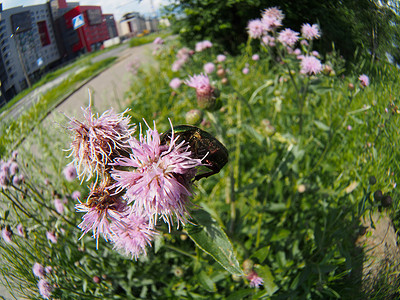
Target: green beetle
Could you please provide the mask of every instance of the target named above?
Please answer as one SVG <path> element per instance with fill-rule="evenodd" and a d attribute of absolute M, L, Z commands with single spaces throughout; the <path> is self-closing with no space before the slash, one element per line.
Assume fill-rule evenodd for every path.
<path fill-rule="evenodd" d="M 190 146 L 190 150 L 192 153 L 193 158 L 203 159 L 208 169 L 205 173 L 202 173 L 195 176 L 195 180 L 196 180 L 216 174 L 223 168 L 228 161 L 229 155 L 228 151 L 225 146 L 209 133 L 197 127 L 188 125 L 180 125 L 173 128 L 175 134 L 179 136 L 177 140 L 178 144 L 184 140 Z M 160 135 L 161 145 L 168 144 L 171 138 L 172 129 Z"/>

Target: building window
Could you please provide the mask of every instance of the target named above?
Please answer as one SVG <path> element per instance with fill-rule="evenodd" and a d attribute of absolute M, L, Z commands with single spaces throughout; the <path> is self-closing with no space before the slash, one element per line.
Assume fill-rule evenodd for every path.
<path fill-rule="evenodd" d="M 46 21 L 41 21 L 37 23 L 39 35 L 42 46 L 45 46 L 50 44 L 50 40 L 48 31 Z"/>

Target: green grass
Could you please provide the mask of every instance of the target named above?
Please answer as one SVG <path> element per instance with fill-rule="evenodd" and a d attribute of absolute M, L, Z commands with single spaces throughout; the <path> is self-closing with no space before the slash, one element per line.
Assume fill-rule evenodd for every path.
<path fill-rule="evenodd" d="M 400 124 L 398 102 L 400 75 L 395 67 L 383 62 L 370 61 L 367 56 L 345 71 L 343 60 L 335 52 L 324 58 L 324 63 L 330 65 L 336 73 L 323 72 L 315 76 L 300 74 L 300 60 L 281 49 L 265 49 L 259 61 L 252 61 L 252 49 L 249 45 L 240 56 L 227 58 L 220 66 L 226 71 L 227 84 L 214 72 L 209 75 L 214 89 L 219 91 L 219 107 L 211 111 L 204 111 L 203 123 L 197 125 L 219 139 L 229 151 L 229 162 L 216 174 L 195 183 L 193 203 L 208 211 L 216 219 L 209 224 L 189 225 L 181 229 L 158 226 L 162 232 L 148 251 L 148 256 L 134 262 L 113 250 L 113 245 L 100 239 L 97 251 L 95 241 L 87 236 L 78 242 L 80 231 L 76 228 L 83 214 L 75 212 L 76 201 L 69 197 L 74 189 L 81 189 L 84 201 L 89 183 L 67 182 L 60 173 L 68 162 L 62 149 L 68 148 L 68 143 L 59 131 L 38 128 L 37 139 L 43 159 L 35 158 L 28 145 L 24 145 L 21 161 L 27 175 L 26 191 L 2 190 L 2 200 L 18 196 L 28 208 L 27 212 L 44 224 L 24 216 L 18 208 L 19 203 L 9 204 L 9 212 L 29 228 L 29 239 L 14 237 L 18 244 L 18 251 L 2 242 L 0 250 L 6 261 L 0 268 L 5 275 L 19 274 L 33 294 L 37 294 L 36 281 L 29 270 L 35 261 L 58 267 L 49 280 L 58 287 L 54 290 L 54 298 L 113 299 L 363 299 L 370 297 L 361 291 L 360 261 L 365 255 L 356 251 L 354 241 L 360 231 L 360 217 L 379 211 L 388 214 L 399 229 L 399 195 L 395 185 L 399 182 L 398 146 L 400 142 Z M 204 63 L 216 61 L 217 54 L 211 49 L 195 53 L 179 71 L 173 72 L 171 67 L 181 46 L 173 40 L 158 51 L 159 64 L 157 69 L 146 68 L 139 70 L 125 98 L 131 101 L 129 114 L 133 122 L 145 129 L 144 119 L 152 126 L 154 120 L 159 132 L 170 130 L 170 120 L 174 126 L 187 123 L 185 114 L 192 109 L 199 109 L 195 90 L 184 84 L 174 92 L 169 86 L 171 79 L 177 77 L 183 80 L 203 72 Z M 203 228 L 213 229 L 223 227 L 234 249 L 224 253 L 230 263 L 238 260 L 247 274 L 253 269 L 264 279 L 264 285 L 258 289 L 249 288 L 248 279 L 234 276 L 211 256 L 201 249 L 222 253 L 229 248 L 222 244 L 198 248 L 186 235 L 201 232 Z M 1 140 L 8 154 L 19 139 L 42 117 L 41 106 L 36 106 L 30 113 L 9 126 L 9 132 L 3 129 Z M 397 271 L 391 268 L 383 271 L 376 282 L 365 283 L 373 287 L 372 299 L 396 299 L 400 291 L 399 281 L 391 280 Z M 64 219 L 39 203 L 44 202 L 51 206 L 55 196 L 68 199 Z M 377 189 L 393 197 L 393 204 L 386 208 L 372 197 Z M 61 241 L 57 244 L 49 244 L 45 238 L 45 230 L 56 230 Z M 66 94 L 72 84 L 46 95 L 47 102 Z M 365 88 L 360 85 L 358 76 L 364 73 L 370 77 L 371 84 Z M 219 230 L 210 230 L 208 243 L 213 244 L 215 236 L 222 240 Z M 2 216 L 3 223 L 14 230 L 17 222 Z M 48 187 L 43 184 L 45 177 L 52 180 Z M 41 190 L 34 194 L 28 183 Z M 101 284 L 94 281 L 93 276 L 101 277 Z M 250 68 L 246 76 L 242 71 L 244 67 Z M 277 62 L 278 50 L 284 54 Z M 370 181 L 371 176 L 376 177 L 376 184 Z M 395 282 L 394 286 L 387 287 L 388 282 Z M 398 267 L 394 261 L 389 267 Z"/>
<path fill-rule="evenodd" d="M 166 30 L 164 30 L 160 32 L 152 33 L 139 37 L 134 37 L 130 39 L 129 44 L 130 47 L 134 47 L 150 43 L 154 41 L 157 37 L 163 38 L 163 39 L 171 35 L 171 32 Z"/>

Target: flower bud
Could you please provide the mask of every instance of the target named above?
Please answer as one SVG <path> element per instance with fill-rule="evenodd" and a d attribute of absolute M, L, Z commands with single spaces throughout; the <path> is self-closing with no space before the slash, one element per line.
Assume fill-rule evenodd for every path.
<path fill-rule="evenodd" d="M 354 89 L 354 84 L 353 83 L 349 83 L 348 85 L 348 89 L 351 91 L 355 90 Z"/>
<path fill-rule="evenodd" d="M 247 259 L 243 261 L 243 269 L 245 273 L 251 273 L 249 272 L 253 269 L 254 263 L 251 259 Z"/>
<path fill-rule="evenodd" d="M 222 69 L 218 69 L 217 71 L 217 75 L 222 78 L 226 75 L 226 74 L 225 70 L 221 68 Z"/>
<path fill-rule="evenodd" d="M 225 77 L 223 78 L 222 78 L 221 82 L 223 85 L 227 85 L 229 82 L 227 78 Z"/>
<path fill-rule="evenodd" d="M 97 276 L 93 276 L 92 281 L 93 279 L 93 282 L 97 284 L 101 282 L 101 278 Z"/>
<path fill-rule="evenodd" d="M 391 196 L 389 195 L 387 195 L 381 198 L 381 203 L 383 207 L 388 207 L 392 205 L 393 201 Z"/>
<path fill-rule="evenodd" d="M 185 116 L 185 119 L 188 124 L 192 125 L 196 125 L 200 124 L 201 121 L 203 117 L 203 113 L 201 110 L 197 109 L 193 109 L 193 110 L 188 111 Z"/>
<path fill-rule="evenodd" d="M 369 184 L 372 185 L 376 184 L 377 181 L 375 175 L 374 177 L 373 175 L 369 177 Z"/>
<path fill-rule="evenodd" d="M 378 190 L 374 192 L 374 200 L 377 201 L 381 201 L 381 200 L 383 197 L 382 191 L 380 190 Z"/>

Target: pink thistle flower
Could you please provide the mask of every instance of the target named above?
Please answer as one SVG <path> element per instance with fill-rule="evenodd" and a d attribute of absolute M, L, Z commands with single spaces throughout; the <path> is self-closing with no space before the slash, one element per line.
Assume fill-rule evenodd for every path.
<path fill-rule="evenodd" d="M 126 203 L 111 187 L 109 181 L 102 181 L 99 186 L 93 186 L 85 204 L 81 202 L 75 205 L 76 210 L 79 212 L 85 212 L 85 215 L 82 217 L 83 221 L 78 226 L 83 232 L 81 238 L 89 231 L 93 231 L 93 238 L 95 238 L 98 244 L 98 239 L 101 233 L 106 241 L 112 236 L 112 231 L 110 226 L 112 221 L 119 226 L 125 225 L 120 221 L 124 215 L 128 213 Z"/>
<path fill-rule="evenodd" d="M 172 65 L 171 70 L 174 72 L 176 72 L 182 68 L 182 67 L 185 63 L 185 61 L 181 59 L 179 59 L 175 61 L 174 62 Z"/>
<path fill-rule="evenodd" d="M 189 76 L 189 80 L 185 80 L 184 83 L 190 87 L 195 88 L 196 90 L 197 101 L 199 108 L 206 109 L 211 109 L 215 106 L 216 98 L 214 93 L 215 91 L 214 87 L 211 86 L 210 81 L 208 76 L 203 74 L 198 75 L 194 75 L 193 77 Z"/>
<path fill-rule="evenodd" d="M 349 125 L 345 128 L 349 131 L 353 130 L 352 129 L 352 126 L 350 125 Z"/>
<path fill-rule="evenodd" d="M 57 238 L 54 232 L 52 231 L 48 231 L 47 233 L 46 231 L 46 236 L 49 241 L 55 244 L 56 242 L 57 244 Z"/>
<path fill-rule="evenodd" d="M 302 40 L 301 39 L 300 44 L 307 47 L 308 45 L 309 47 L 309 44 L 307 40 Z"/>
<path fill-rule="evenodd" d="M 214 72 L 215 68 L 215 65 L 211 62 L 207 63 L 206 63 L 203 68 L 204 68 L 205 73 L 209 74 L 213 72 Z"/>
<path fill-rule="evenodd" d="M 17 230 L 16 234 L 22 237 L 25 237 L 24 228 L 22 224 L 18 224 L 16 227 Z"/>
<path fill-rule="evenodd" d="M 313 74 L 317 74 L 321 72 L 323 68 L 321 63 L 320 60 L 313 56 L 305 56 L 301 61 L 301 69 L 300 73 L 305 74 L 311 75 Z"/>
<path fill-rule="evenodd" d="M 178 78 L 174 78 L 170 81 L 169 85 L 171 88 L 176 90 L 177 89 L 181 86 L 182 82 L 182 80 Z"/>
<path fill-rule="evenodd" d="M 79 200 L 80 196 L 81 198 L 81 193 L 78 191 L 74 191 L 71 196 L 72 199 Z"/>
<path fill-rule="evenodd" d="M 127 155 L 127 142 L 131 135 L 135 131 L 135 127 L 129 126 L 130 117 L 123 117 L 123 113 L 119 114 L 115 114 L 112 109 L 105 112 L 100 116 L 92 114 L 90 105 L 85 109 L 82 108 L 84 115 L 84 123 L 75 119 L 71 119 L 69 128 L 74 134 L 74 139 L 71 144 L 71 153 L 74 157 L 74 161 L 77 170 L 78 176 L 84 178 L 86 175 L 88 180 L 95 174 L 102 172 L 108 168 L 108 165 L 116 156 Z"/>
<path fill-rule="evenodd" d="M 54 205 L 57 212 L 57 213 L 62 214 L 64 213 L 65 206 L 66 200 L 62 200 L 57 198 L 55 199 L 54 200 Z"/>
<path fill-rule="evenodd" d="M 44 269 L 44 270 L 46 274 L 50 274 L 53 270 L 54 269 L 50 266 L 46 266 Z"/>
<path fill-rule="evenodd" d="M 250 287 L 254 288 L 258 288 L 259 286 L 263 285 L 264 282 L 262 278 L 258 276 L 258 274 L 253 270 L 247 277 L 247 278 L 250 282 Z"/>
<path fill-rule="evenodd" d="M 367 75 L 363 74 L 358 77 L 358 78 L 362 86 L 365 87 L 369 85 L 369 77 Z"/>
<path fill-rule="evenodd" d="M 288 28 L 279 32 L 278 40 L 284 45 L 287 46 L 293 47 L 299 39 L 299 33 Z"/>
<path fill-rule="evenodd" d="M 140 255 L 147 255 L 146 247 L 151 245 L 151 241 L 153 240 L 154 236 L 158 234 L 152 227 L 147 217 L 143 215 L 139 215 L 132 213 L 123 219 L 125 226 L 121 227 L 114 224 L 111 225 L 114 234 L 112 238 L 114 245 L 114 249 L 121 250 L 130 255 L 137 260 Z"/>
<path fill-rule="evenodd" d="M 275 38 L 272 36 L 268 35 L 264 35 L 262 38 L 262 43 L 267 46 L 274 47 L 275 45 Z"/>
<path fill-rule="evenodd" d="M 53 289 L 53 288 L 50 284 L 46 279 L 40 279 L 38 283 L 39 292 L 42 297 L 46 299 L 50 299 Z"/>
<path fill-rule="evenodd" d="M 170 222 L 175 214 L 179 227 L 179 222 L 186 223 L 188 213 L 187 206 L 192 204 L 189 199 L 192 195 L 191 191 L 192 185 L 191 180 L 195 177 L 197 167 L 202 165 L 201 160 L 192 158 L 189 146 L 185 145 L 185 140 L 177 144 L 179 136 L 175 137 L 173 133 L 168 145 L 161 145 L 160 135 L 156 129 L 148 128 L 146 136 L 140 135 L 139 140 L 132 138 L 130 144 L 132 151 L 130 158 L 117 158 L 113 166 L 129 167 L 134 168 L 132 171 L 113 170 L 111 174 L 116 181 L 115 186 L 119 190 L 126 189 L 125 196 L 129 204 L 133 202 L 132 210 L 139 214 L 143 214 L 147 216 L 151 224 L 155 224 L 159 214 L 170 227 Z"/>
<path fill-rule="evenodd" d="M 258 61 L 260 58 L 258 54 L 254 54 L 252 57 L 253 62 L 254 61 Z"/>
<path fill-rule="evenodd" d="M 12 161 L 11 161 L 9 165 L 9 168 L 10 176 L 12 176 L 16 175 L 19 170 L 18 164 L 16 162 Z"/>
<path fill-rule="evenodd" d="M 282 21 L 283 20 L 285 16 L 281 10 L 276 7 L 271 7 L 269 8 L 264 10 L 264 11 L 262 14 L 262 18 L 270 18 L 274 19 L 278 21 Z"/>
<path fill-rule="evenodd" d="M 222 54 L 218 54 L 220 55 L 217 55 L 217 60 L 218 62 L 222 62 L 226 60 L 226 56 Z"/>
<path fill-rule="evenodd" d="M 77 173 L 76 169 L 74 165 L 69 165 L 64 168 L 63 173 L 67 181 L 71 182 L 77 177 Z"/>
<path fill-rule="evenodd" d="M 34 275 L 39 278 L 43 278 L 45 276 L 45 272 L 44 268 L 40 263 L 36 262 L 35 263 L 33 266 L 32 270 Z"/>
<path fill-rule="evenodd" d="M 16 161 L 16 160 L 18 156 L 18 151 L 16 150 L 14 150 L 11 155 L 12 156 L 12 160 Z"/>
<path fill-rule="evenodd" d="M 11 241 L 12 233 L 8 228 L 9 227 L 4 227 L 2 230 L 2 237 L 4 241 L 8 244 L 12 244 L 12 239 Z"/>
<path fill-rule="evenodd" d="M 181 48 L 177 53 L 176 56 L 177 58 L 182 60 L 186 62 L 193 53 L 193 50 L 191 50 L 185 47 Z"/>
<path fill-rule="evenodd" d="M 164 40 L 160 37 L 157 37 L 153 42 L 153 44 L 161 45 L 164 44 Z"/>
<path fill-rule="evenodd" d="M 256 19 L 254 20 L 250 20 L 248 23 L 247 30 L 250 38 L 255 39 L 261 38 L 264 32 L 264 25 L 260 19 Z"/>
<path fill-rule="evenodd" d="M 319 28 L 317 24 L 315 24 L 311 25 L 307 23 L 302 25 L 301 32 L 303 37 L 308 40 L 316 39 L 320 38 L 320 32 Z"/>
<path fill-rule="evenodd" d="M 312 55 L 316 57 L 320 57 L 319 52 L 314 50 L 314 51 L 311 52 L 311 56 Z"/>
<path fill-rule="evenodd" d="M 196 52 L 200 52 L 206 50 L 208 48 L 210 48 L 214 45 L 210 42 L 211 41 L 206 40 L 202 41 L 197 43 L 196 42 L 195 49 Z"/>
<path fill-rule="evenodd" d="M 293 54 L 297 56 L 301 55 L 301 50 L 298 48 L 296 48 L 293 52 Z"/>
<path fill-rule="evenodd" d="M 13 185 L 15 185 L 16 186 L 21 184 L 25 179 L 23 174 L 18 175 L 14 176 L 12 182 L 13 180 Z"/>
<path fill-rule="evenodd" d="M 0 187 L 4 188 L 5 189 L 7 188 L 10 183 L 10 179 L 8 175 L 4 171 L 0 171 Z"/>
<path fill-rule="evenodd" d="M 246 67 L 242 69 L 242 73 L 246 75 L 247 74 L 249 73 L 249 69 L 250 68 Z"/>

